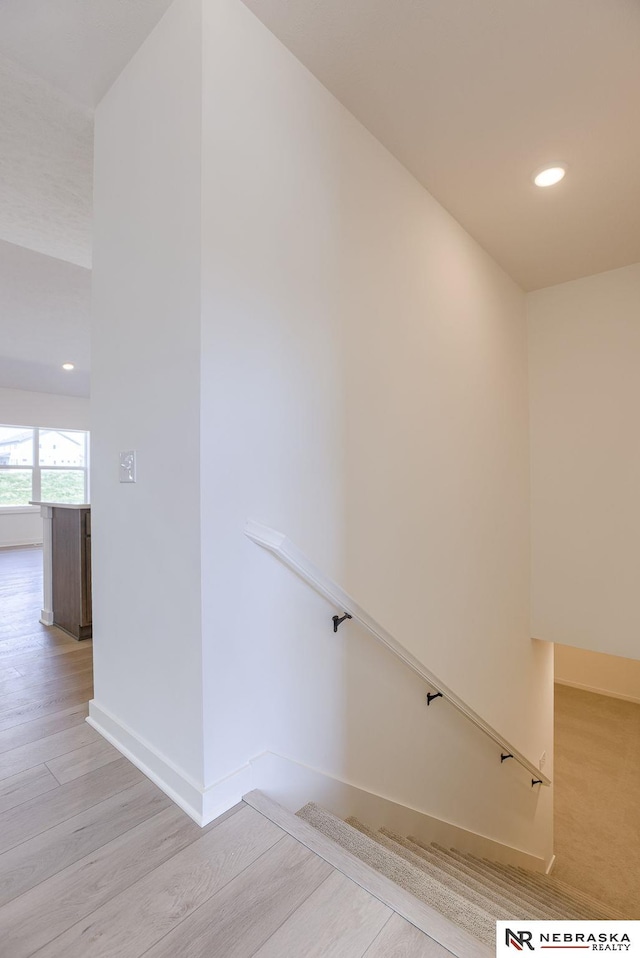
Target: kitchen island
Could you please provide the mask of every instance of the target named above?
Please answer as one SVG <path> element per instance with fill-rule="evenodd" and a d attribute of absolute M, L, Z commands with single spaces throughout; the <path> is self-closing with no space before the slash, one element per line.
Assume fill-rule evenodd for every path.
<path fill-rule="evenodd" d="M 40 506 L 43 524 L 43 603 L 40 620 L 44 625 L 55 625 L 78 640 L 92 638 L 91 565 L 91 508 L 89 504 L 71 504 L 37 501 L 30 504 Z"/>

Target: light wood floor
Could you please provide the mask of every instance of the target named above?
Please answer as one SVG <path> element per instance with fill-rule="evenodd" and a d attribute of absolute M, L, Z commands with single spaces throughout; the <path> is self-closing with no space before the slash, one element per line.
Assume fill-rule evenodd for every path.
<path fill-rule="evenodd" d="M 242 803 L 202 830 L 84 721 L 92 691 L 91 642 L 76 642 L 57 629 L 40 626 L 38 618 L 41 601 L 41 555 L 38 549 L 0 550 L 0 954 L 5 958 L 140 958 L 361 958 L 445 958 L 450 954 L 397 913 L 256 810 Z"/>

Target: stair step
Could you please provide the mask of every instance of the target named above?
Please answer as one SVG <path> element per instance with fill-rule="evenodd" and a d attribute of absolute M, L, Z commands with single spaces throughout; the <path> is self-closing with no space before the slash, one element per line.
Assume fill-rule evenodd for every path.
<path fill-rule="evenodd" d="M 502 863 L 490 862 L 478 859 L 494 873 L 506 876 L 511 880 L 519 884 L 524 885 L 536 893 L 543 899 L 561 906 L 566 917 L 587 920 L 596 920 L 601 917 L 605 918 L 604 913 L 597 914 L 575 895 L 560 894 L 552 887 L 547 879 L 525 870 L 518 870 Z"/>
<path fill-rule="evenodd" d="M 451 855 L 491 881 L 504 882 L 521 895 L 536 903 L 538 908 L 542 909 L 546 917 L 570 920 L 584 917 L 583 910 L 572 901 L 565 899 L 558 899 L 548 890 L 530 882 L 529 877 L 532 873 L 524 871 L 522 876 L 506 873 L 495 868 L 495 863 L 489 862 L 472 855 L 463 853 L 455 849 L 448 850 L 436 845 L 441 852 Z"/>
<path fill-rule="evenodd" d="M 431 875 L 444 885 L 450 888 L 457 894 L 478 906 L 495 920 L 506 920 L 513 915 L 504 908 L 498 899 L 484 894 L 470 884 L 462 881 L 445 870 L 433 867 L 419 855 L 405 846 L 403 840 L 384 829 L 377 832 L 363 825 L 355 819 L 348 818 L 347 823 L 416 867 Z M 524 914 L 520 917 L 532 918 L 534 916 Z"/>
<path fill-rule="evenodd" d="M 492 903 L 491 910 L 497 920 L 519 918 L 527 920 L 542 920 L 545 915 L 538 902 L 521 893 L 521 889 L 515 889 L 508 885 L 489 880 L 470 869 L 455 867 L 447 858 L 439 856 L 407 839 L 399 839 L 406 849 L 411 851 L 422 859 L 426 868 L 434 868 L 449 874 L 452 879 L 471 889 Z M 389 833 L 384 828 L 383 833 Z"/>
<path fill-rule="evenodd" d="M 433 876 L 412 864 L 314 803 L 310 803 L 296 814 L 360 859 L 395 882 L 417 898 L 423 901 L 478 939 L 491 947 L 495 947 L 495 919 L 481 908 L 456 893 Z"/>
<path fill-rule="evenodd" d="M 349 852 L 485 944 L 494 946 L 496 920 L 567 920 L 571 919 L 598 920 L 625 919 L 619 912 L 593 899 L 582 891 L 552 877 L 444 847 L 436 843 L 429 844 L 412 836 L 405 838 L 384 827 L 377 832 L 353 817 L 343 821 L 313 802 L 297 812 L 299 816 Z"/>
<path fill-rule="evenodd" d="M 579 889 L 551 875 L 545 876 L 533 873 L 532 876 L 535 882 L 543 883 L 556 894 L 568 897 L 582 904 L 593 914 L 598 914 L 598 920 L 629 920 L 627 916 L 612 906 L 606 905 Z M 523 869 L 513 866 L 503 866 L 518 874 L 529 874 Z"/>
<path fill-rule="evenodd" d="M 443 852 L 456 856 L 462 861 L 490 875 L 510 881 L 515 887 L 526 888 L 529 895 L 534 895 L 546 907 L 554 909 L 564 919 L 607 920 L 614 918 L 625 919 L 621 914 L 597 901 L 579 890 L 550 876 L 546 876 L 517 867 L 480 858 L 471 854 L 462 853 L 454 849 L 448 850 L 436 845 Z"/>
<path fill-rule="evenodd" d="M 535 907 L 543 912 L 544 917 L 549 918 L 567 919 L 581 917 L 576 909 L 566 903 L 566 907 L 536 886 L 532 886 L 526 881 L 518 880 L 513 876 L 498 872 L 483 860 L 453 849 L 447 850 L 437 844 L 433 847 L 442 854 L 447 854 L 472 870 L 486 881 L 500 884 L 516 893 L 516 895 L 530 901 Z"/>
<path fill-rule="evenodd" d="M 409 848 L 421 855 L 429 862 L 433 862 L 434 866 L 450 870 L 452 874 L 461 876 L 461 880 L 480 889 L 484 889 L 483 893 L 497 897 L 503 902 L 503 906 L 509 911 L 509 918 L 520 917 L 532 920 L 542 920 L 547 916 L 540 904 L 539 900 L 527 894 L 526 890 L 514 887 L 511 883 L 494 881 L 486 873 L 478 871 L 461 862 L 433 848 L 419 844 L 410 838 L 404 840 Z"/>
<path fill-rule="evenodd" d="M 464 859 L 494 875 L 500 875 L 517 885 L 528 888 L 530 894 L 537 895 L 541 901 L 555 904 L 567 918 L 593 919 L 594 915 L 585 902 L 575 895 L 559 893 L 551 886 L 548 878 L 526 870 L 482 859 L 470 854 L 463 854 Z"/>

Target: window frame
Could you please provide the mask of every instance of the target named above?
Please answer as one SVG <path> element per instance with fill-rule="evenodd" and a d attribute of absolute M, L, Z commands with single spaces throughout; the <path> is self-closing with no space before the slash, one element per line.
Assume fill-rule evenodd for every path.
<path fill-rule="evenodd" d="M 31 494 L 30 499 L 35 502 L 42 501 L 42 471 L 80 472 L 84 474 L 84 503 L 89 503 L 90 487 L 90 431 L 72 428 L 48 426 L 21 426 L 4 423 L 0 423 L 0 428 L 19 429 L 32 432 L 32 465 L 14 465 L 0 464 L 0 473 L 12 471 L 31 471 Z M 47 432 L 76 433 L 84 437 L 84 466 L 68 466 L 40 465 L 40 431 Z M 27 504 L 17 505 L 4 505 L 0 503 L 0 515 L 38 512 L 39 507 Z"/>

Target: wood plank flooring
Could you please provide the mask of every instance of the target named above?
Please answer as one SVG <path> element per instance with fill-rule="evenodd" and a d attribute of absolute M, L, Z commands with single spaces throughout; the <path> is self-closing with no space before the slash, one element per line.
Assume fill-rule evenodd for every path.
<path fill-rule="evenodd" d="M 451 954 L 379 899 L 253 807 L 241 803 L 202 830 L 84 721 L 92 691 L 91 642 L 77 642 L 57 629 L 39 625 L 41 598 L 41 552 L 36 549 L 0 550 L 0 954 L 5 958 L 249 958 L 443 958 Z"/>

